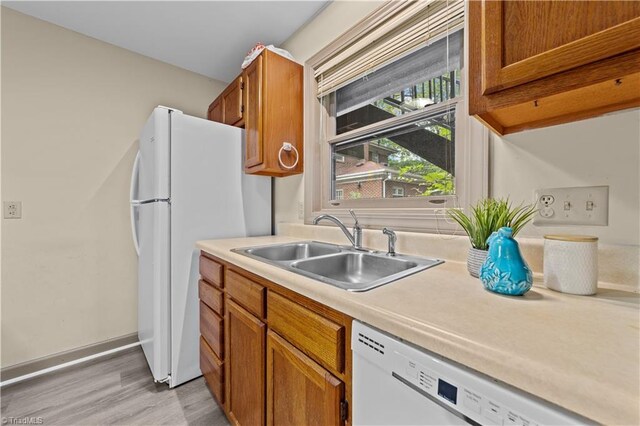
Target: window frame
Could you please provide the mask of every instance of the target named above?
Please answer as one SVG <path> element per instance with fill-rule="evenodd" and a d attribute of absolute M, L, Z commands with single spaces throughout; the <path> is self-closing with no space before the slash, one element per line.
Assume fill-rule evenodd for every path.
<path fill-rule="evenodd" d="M 355 135 L 370 132 L 372 126 L 382 126 L 378 123 L 335 136 L 335 106 L 329 103 L 330 95 L 321 100 L 317 99 L 317 83 L 314 77 L 314 70 L 323 62 L 363 33 L 372 23 L 384 21 L 391 13 L 392 7 L 389 1 L 375 10 L 340 37 L 308 60 L 305 66 L 305 164 L 304 192 L 305 223 L 310 224 L 315 216 L 322 214 L 331 214 L 347 221 L 351 220 L 347 210 L 353 207 L 362 226 L 372 228 L 393 227 L 397 230 L 451 233 L 459 228 L 446 214 L 446 207 L 466 208 L 488 194 L 488 129 L 468 114 L 468 14 L 465 10 L 464 37 L 464 64 L 461 70 L 462 80 L 462 96 L 435 105 L 424 109 L 390 119 L 400 124 L 414 121 L 422 114 L 432 113 L 436 107 L 445 109 L 455 103 L 456 113 L 456 141 L 455 176 L 456 194 L 451 196 L 409 197 L 404 198 L 358 199 L 354 205 L 346 200 L 330 200 L 331 182 L 331 143 L 351 139 Z"/>

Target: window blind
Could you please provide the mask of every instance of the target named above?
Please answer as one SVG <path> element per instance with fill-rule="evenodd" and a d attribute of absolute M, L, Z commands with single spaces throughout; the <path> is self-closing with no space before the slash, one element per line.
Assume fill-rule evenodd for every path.
<path fill-rule="evenodd" d="M 416 49 L 421 45 L 444 34 L 463 23 L 464 17 L 464 0 L 413 0 L 403 2 L 401 6 L 396 8 L 392 15 L 369 30 L 364 32 L 339 52 L 327 59 L 314 69 L 314 75 L 318 83 L 318 96 L 320 97 L 337 90 L 360 76 L 383 66 L 390 61 Z"/>
<path fill-rule="evenodd" d="M 366 75 L 336 90 L 336 109 L 337 116 L 350 112 L 370 103 L 375 100 L 392 94 L 418 83 L 426 81 L 462 67 L 463 47 L 463 30 L 460 29 L 420 49 Z"/>

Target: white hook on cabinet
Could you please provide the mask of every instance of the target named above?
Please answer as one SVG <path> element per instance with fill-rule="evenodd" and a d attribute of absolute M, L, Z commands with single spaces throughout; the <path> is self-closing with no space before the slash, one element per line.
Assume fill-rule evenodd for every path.
<path fill-rule="evenodd" d="M 280 166 L 288 170 L 294 169 L 297 165 L 299 161 L 299 155 L 298 151 L 290 142 L 284 142 L 278 152 L 278 159 Z M 288 152 L 294 151 L 296 156 L 295 162 L 289 166 L 285 164 L 282 159 L 282 155 L 283 151 Z"/>

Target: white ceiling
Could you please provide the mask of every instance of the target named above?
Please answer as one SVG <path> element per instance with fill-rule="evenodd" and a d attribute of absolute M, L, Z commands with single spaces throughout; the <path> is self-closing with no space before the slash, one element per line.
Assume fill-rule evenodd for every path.
<path fill-rule="evenodd" d="M 314 0 L 292 1 L 235 1 L 3 1 L 2 5 L 32 16 L 109 43 L 228 83 L 240 72 L 240 66 L 247 52 L 258 42 L 279 45 L 323 8 L 329 2 Z"/>

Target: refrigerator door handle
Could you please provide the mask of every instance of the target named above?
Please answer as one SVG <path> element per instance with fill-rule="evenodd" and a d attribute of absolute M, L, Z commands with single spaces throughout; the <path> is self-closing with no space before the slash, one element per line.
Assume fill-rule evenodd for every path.
<path fill-rule="evenodd" d="M 154 203 L 159 202 L 165 202 L 170 203 L 170 199 L 168 198 L 151 198 L 153 199 L 139 200 L 131 200 L 131 205 L 134 206 L 138 206 L 146 204 Z"/>
<path fill-rule="evenodd" d="M 131 179 L 130 194 L 130 200 L 131 204 L 130 209 L 130 215 L 132 235 L 134 245 L 136 252 L 139 257 L 140 253 L 140 249 L 139 245 L 138 236 L 137 225 L 135 217 L 135 207 L 140 204 L 134 203 L 134 196 L 134 192 L 138 182 L 138 174 L 140 158 L 140 151 L 138 151 L 135 158 L 132 173 Z"/>

